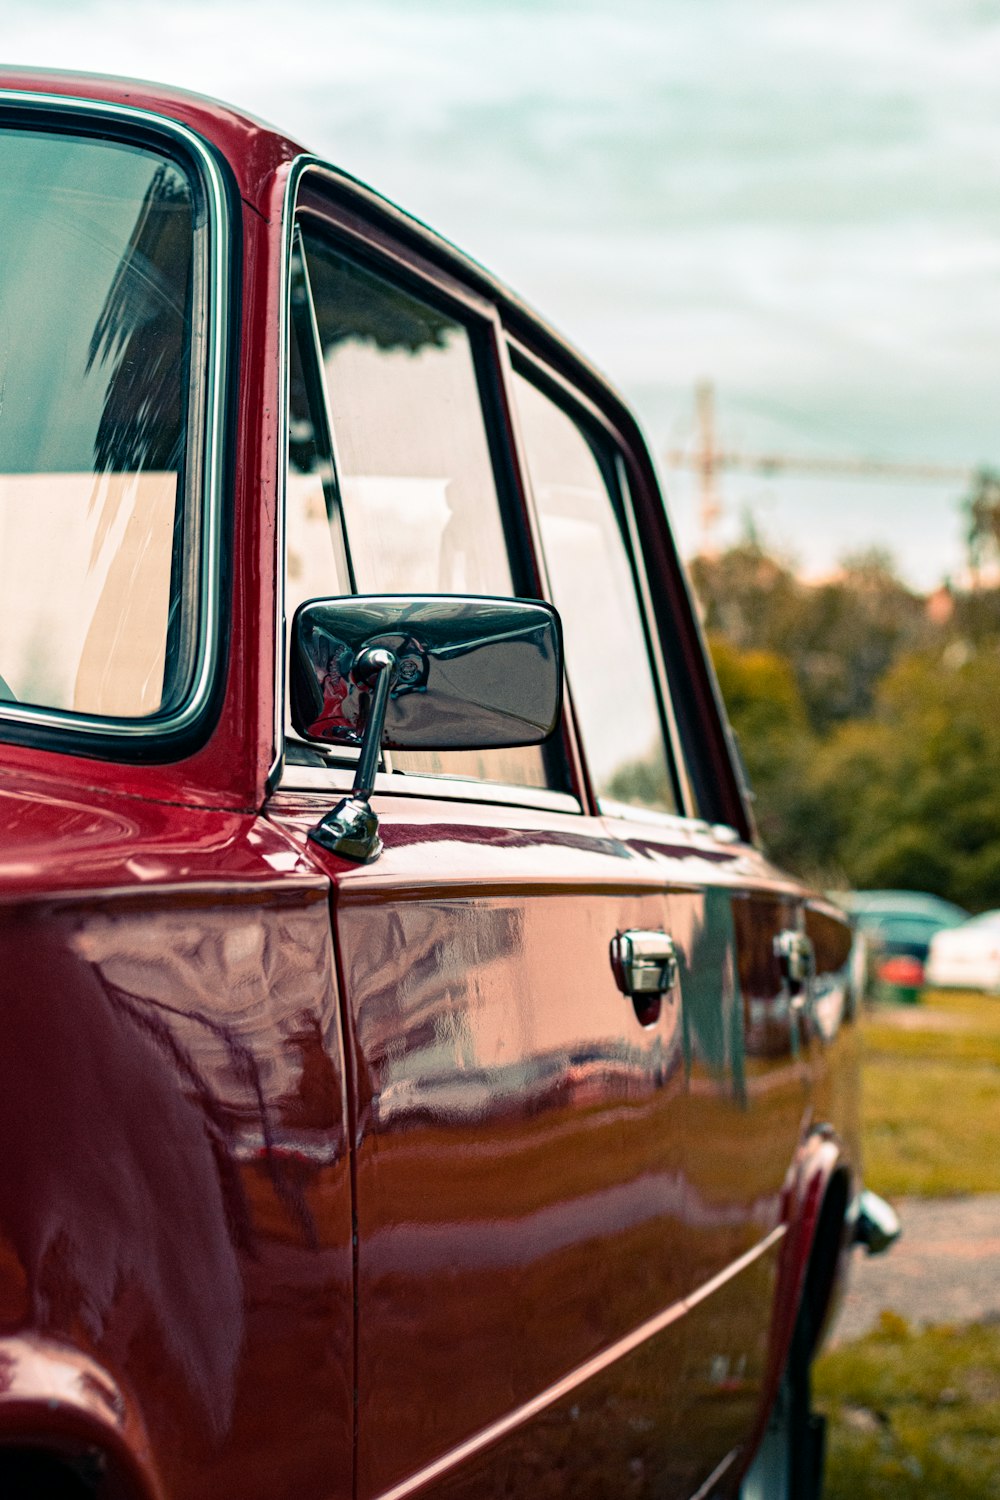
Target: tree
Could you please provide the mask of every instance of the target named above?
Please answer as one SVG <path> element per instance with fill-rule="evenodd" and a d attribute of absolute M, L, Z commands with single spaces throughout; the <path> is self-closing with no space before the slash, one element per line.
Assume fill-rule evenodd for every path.
<path fill-rule="evenodd" d="M 756 649 L 742 650 L 718 634 L 709 637 L 710 649 L 730 721 L 737 738 L 755 800 L 755 816 L 764 845 L 777 861 L 800 867 L 811 860 L 811 851 L 800 814 L 807 770 L 814 748 L 807 715 L 790 663 L 774 651 Z"/>
<path fill-rule="evenodd" d="M 835 576 L 816 585 L 797 578 L 788 564 L 769 555 L 757 540 L 746 540 L 716 558 L 695 558 L 691 574 L 709 633 L 722 633 L 731 644 L 743 650 L 761 649 L 778 654 L 790 664 L 812 731 L 825 735 L 835 724 L 870 713 L 879 681 L 900 652 L 928 644 L 934 632 L 922 601 L 896 576 L 890 556 L 875 548 L 846 558 Z"/>
<path fill-rule="evenodd" d="M 893 886 L 930 891 L 974 909 L 1000 905 L 1000 721 L 995 712 L 1000 653 L 991 646 L 973 651 L 961 661 L 937 650 L 910 654 L 897 661 L 880 686 L 872 719 L 842 725 L 819 751 L 810 778 L 809 796 L 814 806 L 825 806 L 826 844 L 816 850 L 819 861 L 839 865 L 849 880 L 859 886 Z"/>

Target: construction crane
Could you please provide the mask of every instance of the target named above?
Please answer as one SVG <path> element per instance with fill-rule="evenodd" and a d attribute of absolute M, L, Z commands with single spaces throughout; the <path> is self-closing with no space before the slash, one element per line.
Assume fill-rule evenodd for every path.
<path fill-rule="evenodd" d="M 978 473 L 975 467 L 952 464 L 882 460 L 847 456 L 810 456 L 770 452 L 756 453 L 722 448 L 717 444 L 714 385 L 706 380 L 695 387 L 697 441 L 692 449 L 669 449 L 664 457 L 669 468 L 695 471 L 699 480 L 699 510 L 700 554 L 711 557 L 717 551 L 715 531 L 723 510 L 716 478 L 723 469 L 734 469 L 767 474 L 790 472 L 821 475 L 930 482 L 953 482 L 967 486 L 972 484 Z"/>

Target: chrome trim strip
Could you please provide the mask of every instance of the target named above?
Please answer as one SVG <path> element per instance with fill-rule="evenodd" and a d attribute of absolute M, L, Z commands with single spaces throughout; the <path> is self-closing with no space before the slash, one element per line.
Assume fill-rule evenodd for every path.
<path fill-rule="evenodd" d="M 721 1461 L 691 1498 L 691 1500 L 707 1500 L 714 1494 L 717 1484 L 731 1467 L 740 1454 L 740 1448 L 735 1448 L 728 1453 L 725 1458 Z"/>
<path fill-rule="evenodd" d="M 767 1252 L 785 1236 L 787 1225 L 781 1224 L 725 1270 L 684 1299 L 674 1304 L 574 1370 L 531 1400 L 455 1447 L 442 1457 L 380 1495 L 377 1500 L 403 1500 L 441 1477 L 563 1398 L 660 1333 Z M 714 1479 L 734 1461 L 738 1450 L 733 1450 L 709 1479 Z"/>
<path fill-rule="evenodd" d="M 288 398 L 290 371 L 290 271 L 295 225 L 295 211 L 300 180 L 307 169 L 318 164 L 317 158 L 310 154 L 299 154 L 289 165 L 282 210 L 284 220 L 279 267 L 280 284 L 279 315 L 279 380 L 277 437 L 278 441 L 278 479 L 276 493 L 276 556 L 274 640 L 275 658 L 275 692 L 273 722 L 273 750 L 266 783 L 268 792 L 273 790 L 282 777 L 284 766 L 285 734 L 286 658 L 285 584 L 286 489 L 288 454 Z"/>
<path fill-rule="evenodd" d="M 231 238 L 225 179 L 215 157 L 199 135 L 173 119 L 145 109 L 91 99 L 0 89 L 0 104 L 96 118 L 152 128 L 184 145 L 200 167 L 208 211 L 205 324 L 207 336 L 204 369 L 206 386 L 201 487 L 201 560 L 198 596 L 198 636 L 192 685 L 181 707 L 168 716 L 123 719 L 0 702 L 0 719 L 84 735 L 95 734 L 126 740 L 141 740 L 184 731 L 201 715 L 210 696 L 218 660 L 219 596 L 224 405 L 230 285 L 229 271 Z M 196 341 L 200 330 L 191 330 Z"/>
<path fill-rule="evenodd" d="M 781 1242 L 787 1233 L 788 1225 L 782 1222 L 760 1241 L 722 1271 L 691 1293 L 685 1300 L 686 1310 L 693 1309 L 749 1267 L 757 1260 Z"/>
<path fill-rule="evenodd" d="M 711 826 L 704 820 L 681 813 L 672 813 L 659 809 L 645 808 L 603 797 L 598 797 L 599 813 L 606 818 L 624 821 L 641 823 L 695 836 L 709 836 L 712 832 Z"/>
<path fill-rule="evenodd" d="M 443 774 L 439 776 L 396 772 L 390 774 L 378 773 L 375 779 L 374 796 L 418 796 L 425 799 L 498 804 L 580 815 L 582 811 L 579 801 L 571 794 L 544 788 L 525 787 L 460 778 Z M 280 789 L 284 793 L 306 792 L 332 795 L 351 790 L 354 772 L 347 766 L 321 767 L 286 763 Z"/>

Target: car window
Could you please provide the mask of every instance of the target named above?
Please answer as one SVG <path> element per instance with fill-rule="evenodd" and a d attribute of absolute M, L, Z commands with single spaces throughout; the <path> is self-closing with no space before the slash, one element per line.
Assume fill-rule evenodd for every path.
<path fill-rule="evenodd" d="M 874 934 L 882 934 L 889 935 L 899 941 L 924 939 L 949 925 L 933 918 L 889 913 L 891 914 L 867 914 L 858 921 L 862 930 Z"/>
<path fill-rule="evenodd" d="M 563 620 L 567 674 L 593 784 L 600 800 L 672 812 L 677 806 L 663 728 L 663 722 L 626 535 L 620 469 L 611 446 L 581 424 L 533 381 L 515 372 L 514 381 L 517 407 L 553 598 Z"/>
<path fill-rule="evenodd" d="M 185 689 L 189 666 L 187 606 L 182 575 L 184 517 L 181 505 L 188 440 L 187 412 L 192 343 L 192 274 L 195 217 L 191 186 L 179 166 L 154 151 L 126 144 L 19 129 L 0 130 L 0 507 L 0 698 L 38 707 L 105 717 L 140 718 L 168 709 Z"/>
<path fill-rule="evenodd" d="M 320 234 L 304 230 L 304 270 L 322 362 L 322 393 L 332 433 L 332 452 L 325 457 L 309 414 L 309 349 L 302 349 L 306 325 L 300 316 L 291 368 L 289 469 L 287 491 L 287 615 L 305 598 L 335 595 L 351 588 L 360 593 L 446 593 L 509 596 L 517 594 L 479 388 L 473 334 L 464 323 L 371 267 L 352 258 Z M 394 752 L 393 769 L 468 776 L 526 786 L 547 786 L 546 761 L 540 746 L 481 752 Z"/>

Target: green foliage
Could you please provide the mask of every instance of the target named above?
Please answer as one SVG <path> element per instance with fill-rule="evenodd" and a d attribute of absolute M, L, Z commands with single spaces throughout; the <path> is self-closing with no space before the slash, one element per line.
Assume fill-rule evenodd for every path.
<path fill-rule="evenodd" d="M 903 1319 L 884 1312 L 880 1326 L 867 1337 L 828 1352 L 816 1363 L 814 1387 L 817 1403 L 830 1417 L 825 1494 L 826 1500 L 976 1500 L 995 1493 L 1000 1442 L 1000 1329 L 990 1326 L 912 1330 Z"/>
<path fill-rule="evenodd" d="M 756 814 L 765 843 L 774 858 L 825 884 L 916 889 L 940 894 L 974 910 L 1000 905 L 1000 714 L 995 710 L 1000 682 L 1000 589 L 947 597 L 937 616 L 896 578 L 886 557 L 870 553 L 848 560 L 836 578 L 817 587 L 806 584 L 752 539 L 713 560 L 697 559 L 692 570 L 721 687 L 756 796 Z"/>
<path fill-rule="evenodd" d="M 847 558 L 836 577 L 815 586 L 798 579 L 788 564 L 769 555 L 757 541 L 745 541 L 715 559 L 696 558 L 692 564 L 692 577 L 710 634 L 722 634 L 736 649 L 773 651 L 789 663 L 812 729 L 822 733 L 835 723 L 869 712 L 877 684 L 900 651 L 914 648 L 927 638 L 929 628 L 922 600 L 909 591 L 893 573 L 890 559 L 876 549 Z"/>
<path fill-rule="evenodd" d="M 975 571 L 980 567 L 985 559 L 991 555 L 995 558 L 1000 557 L 1000 474 L 988 467 L 980 470 L 976 476 L 971 490 L 962 503 L 966 518 L 966 539 L 970 566 Z"/>
<path fill-rule="evenodd" d="M 1000 653 L 988 646 L 956 665 L 946 650 L 903 656 L 889 671 L 878 689 L 872 717 L 837 728 L 818 752 L 811 779 L 816 800 L 828 814 L 826 856 L 834 853 L 847 878 L 858 887 L 899 887 L 932 891 L 970 907 L 1000 906 L 1000 717 L 995 713 Z"/>
<path fill-rule="evenodd" d="M 755 812 L 761 836 L 774 856 L 786 863 L 801 864 L 812 852 L 798 835 L 803 826 L 797 815 L 802 803 L 807 770 L 814 746 L 805 708 L 790 663 L 775 651 L 760 649 L 740 650 L 720 635 L 710 636 L 710 647 L 722 694 L 738 741 L 755 799 Z"/>

